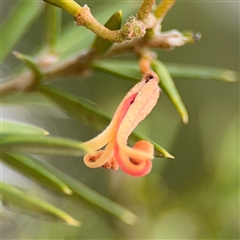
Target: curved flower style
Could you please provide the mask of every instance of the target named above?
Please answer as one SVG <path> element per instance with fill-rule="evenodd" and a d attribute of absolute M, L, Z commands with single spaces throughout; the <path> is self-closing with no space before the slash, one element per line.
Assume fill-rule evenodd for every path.
<path fill-rule="evenodd" d="M 109 169 L 117 170 L 119 166 L 125 172 L 133 176 L 144 176 L 150 172 L 152 165 L 151 159 L 154 159 L 154 149 L 151 143 L 143 140 L 136 143 L 133 148 L 127 146 L 127 139 L 136 126 L 148 115 L 156 104 L 160 94 L 160 89 L 158 85 L 159 80 L 157 76 L 154 72 L 150 71 L 144 75 L 140 82 L 135 85 L 127 94 L 121 102 L 116 111 L 109 126 L 100 134 L 94 138 L 82 144 L 89 149 L 93 149 L 93 151 L 84 156 L 84 161 L 87 166 L 91 168 L 103 167 Z M 98 150 L 104 146 L 106 146 L 104 150 Z"/>

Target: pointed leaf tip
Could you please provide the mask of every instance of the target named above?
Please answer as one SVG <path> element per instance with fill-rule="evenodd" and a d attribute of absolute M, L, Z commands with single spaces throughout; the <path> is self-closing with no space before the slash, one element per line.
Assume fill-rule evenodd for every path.
<path fill-rule="evenodd" d="M 9 120 L 2 120 L 1 125 L 0 132 L 1 136 L 15 136 L 19 135 L 32 136 L 44 136 L 49 135 L 49 132 L 41 128 L 37 127 L 33 125 L 13 121 Z"/>
<path fill-rule="evenodd" d="M 123 214 L 122 218 L 124 222 L 130 225 L 132 225 L 136 224 L 137 220 L 137 216 L 134 214 L 128 211 L 125 211 Z"/>
<path fill-rule="evenodd" d="M 226 81 L 231 82 L 236 82 L 238 77 L 236 72 L 229 70 L 224 70 L 222 74 L 222 78 Z"/>
<path fill-rule="evenodd" d="M 70 217 L 69 217 L 65 219 L 67 224 L 69 225 L 78 227 L 81 226 L 81 222 L 77 221 L 74 219 Z"/>
<path fill-rule="evenodd" d="M 61 179 L 70 187 L 73 192 L 73 195 L 69 196 L 69 200 L 70 199 L 77 201 L 81 203 L 86 202 L 96 207 L 96 206 L 103 210 L 104 211 L 109 213 L 118 218 L 122 221 L 128 224 L 133 225 L 136 221 L 137 218 L 135 214 L 134 214 L 124 207 L 101 195 L 95 191 L 90 189 L 89 187 L 80 182 L 63 172 L 48 163 L 44 162 L 39 162 L 39 164 L 40 164 L 57 177 Z"/>
<path fill-rule="evenodd" d="M 39 86 L 40 82 L 43 77 L 43 74 L 41 69 L 35 60 L 35 59 L 28 55 L 20 53 L 21 52 L 13 51 L 12 54 L 17 58 L 20 60 L 21 60 L 26 63 L 26 64 L 33 73 L 35 77 L 34 80 L 33 84 L 32 82 L 32 87 L 36 87 Z"/>
<path fill-rule="evenodd" d="M 188 114 L 184 114 L 186 115 L 182 116 L 182 120 L 184 124 L 188 124 L 189 120 Z"/>
<path fill-rule="evenodd" d="M 134 144 L 139 141 L 141 140 L 145 140 L 151 143 L 154 147 L 154 153 L 155 157 L 171 158 L 174 159 L 174 156 L 173 156 L 167 151 L 162 147 L 153 141 L 149 138 L 135 131 L 130 135 L 129 140 L 129 142 L 132 144 Z"/>
<path fill-rule="evenodd" d="M 56 155 L 75 156 L 81 156 L 85 154 L 87 152 L 89 152 L 89 149 L 85 148 L 77 141 L 64 138 L 50 137 L 46 137 L 38 138 L 34 136 L 10 136 L 3 139 L 0 144 L 3 151 L 10 152 L 20 152 L 36 154 Z"/>
<path fill-rule="evenodd" d="M 195 79 L 210 80 L 215 80 L 231 82 L 236 82 L 238 79 L 238 74 L 234 71 L 217 67 L 209 66 L 197 65 L 187 64 L 171 63 L 167 63 L 166 66 L 169 71 L 170 72 L 172 77 L 177 78 L 182 78 L 186 79 L 189 78 Z"/>
<path fill-rule="evenodd" d="M 24 211 L 27 213 L 33 214 L 42 217 L 55 221 L 60 221 L 73 226 L 79 226 L 82 224 L 81 223 L 72 218 L 72 217 L 65 212 L 51 204 L 35 196 L 25 193 L 10 185 L 9 185 L 2 182 L 0 184 L 1 188 L 1 192 L 3 200 L 10 208 L 11 206 L 13 210 L 17 210 Z"/>
<path fill-rule="evenodd" d="M 70 188 L 66 187 L 62 187 L 64 188 L 62 189 L 64 193 L 66 193 L 68 195 L 72 195 L 73 193 L 73 192 Z"/>
<path fill-rule="evenodd" d="M 47 131 L 45 131 L 43 132 L 45 136 L 47 136 L 51 134 Z"/>
<path fill-rule="evenodd" d="M 42 0 L 45 2 L 52 5 L 60 8 L 64 10 L 73 16 L 76 17 L 77 14 L 82 8 L 78 3 L 73 0 L 64 1 L 54 0 Z"/>
<path fill-rule="evenodd" d="M 70 196 L 73 192 L 72 191 L 66 183 L 46 169 L 36 160 L 34 158 L 18 154 L 2 152 L 1 157 L 2 161 L 14 169 L 25 175 L 41 185 L 45 186 L 49 189 L 54 190 L 54 192 L 58 192 L 62 193 L 62 192 Z"/>
<path fill-rule="evenodd" d="M 166 158 L 175 159 L 175 157 L 169 153 L 167 152 L 165 156 Z"/>
<path fill-rule="evenodd" d="M 160 81 L 160 85 L 163 90 L 167 95 L 178 111 L 184 123 L 188 123 L 188 114 L 185 106 L 182 100 L 174 82 L 169 72 L 166 67 L 161 61 L 157 60 L 155 61 L 153 61 L 151 65 L 153 69 L 159 77 Z"/>

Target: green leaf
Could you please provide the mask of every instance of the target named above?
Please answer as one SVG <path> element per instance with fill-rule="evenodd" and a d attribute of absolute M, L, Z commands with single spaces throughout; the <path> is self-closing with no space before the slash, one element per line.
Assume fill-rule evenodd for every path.
<path fill-rule="evenodd" d="M 174 82 L 171 76 L 166 67 L 161 61 L 157 60 L 155 61 L 153 61 L 151 65 L 153 69 L 159 77 L 160 81 L 160 85 L 163 90 L 168 96 L 177 109 L 184 123 L 188 123 L 188 114 L 186 109 L 179 94 Z"/>
<path fill-rule="evenodd" d="M 113 43 L 106 40 L 98 36 L 97 36 L 94 41 L 91 48 L 94 54 L 99 55 L 103 54 L 108 51 L 113 44 Z M 116 30 L 120 29 L 122 20 L 122 12 L 123 11 L 119 10 L 112 15 L 107 22 L 106 21 L 105 27 L 111 30 Z"/>
<path fill-rule="evenodd" d="M 43 129 L 40 128 L 35 126 L 30 125 L 17 122 L 2 120 L 1 125 L 0 131 L 0 135 L 3 137 L 10 135 L 16 136 L 17 135 L 24 135 L 41 136 L 48 135 L 49 133 Z"/>
<path fill-rule="evenodd" d="M 1 187 L 1 193 L 3 201 L 6 204 L 10 207 L 12 207 L 21 211 L 24 211 L 30 214 L 34 214 L 35 215 L 44 217 L 52 220 L 59 221 L 66 223 L 73 226 L 79 226 L 82 224 L 81 223 L 75 220 L 69 215 L 61 210 L 50 204 L 34 196 L 25 193 L 9 185 L 4 183 L 0 183 Z"/>
<path fill-rule="evenodd" d="M 224 81 L 233 82 L 237 81 L 238 77 L 237 73 L 231 70 L 216 67 L 208 66 L 193 65 L 187 64 L 179 64 L 167 63 L 166 66 L 172 76 L 172 77 L 179 78 L 187 78 L 208 80 L 212 79 L 213 80 L 217 80 Z"/>
<path fill-rule="evenodd" d="M 165 63 L 165 65 L 170 74 L 174 78 L 188 78 L 208 80 L 217 80 L 224 81 L 233 82 L 237 81 L 238 77 L 237 73 L 231 70 L 219 68 L 217 67 L 185 64 L 169 63 Z M 112 74 L 113 75 L 130 80 L 137 80 L 141 79 L 141 73 L 137 61 L 125 60 L 101 60 L 103 61 L 94 62 L 92 65 L 93 69 Z"/>
<path fill-rule="evenodd" d="M 2 43 L 1 48 L 0 62 L 2 62 L 6 56 L 7 56 L 14 46 L 34 22 L 43 10 L 43 3 L 39 1 L 22 1 L 17 4 L 12 12 L 1 28 Z"/>
<path fill-rule="evenodd" d="M 56 191 L 61 191 L 65 193 L 66 194 L 72 194 L 72 190 L 67 186 L 67 184 L 50 172 L 29 157 L 18 154 L 2 153 L 1 157 L 4 162 L 12 167 L 18 171 L 19 171 L 25 175 L 23 176 L 27 176 L 34 180 L 40 184 L 49 188 Z"/>
<path fill-rule="evenodd" d="M 83 27 L 78 27 L 76 26 L 71 22 L 67 27 L 63 29 L 63 32 L 57 44 L 55 49 L 57 52 L 61 54 L 61 59 L 64 59 L 68 57 L 73 57 L 73 55 L 78 55 L 80 50 L 82 50 L 90 47 L 90 44 L 94 38 L 94 34 L 90 31 L 86 29 Z M 132 12 L 134 5 L 126 4 L 121 4 L 123 3 L 117 1 L 112 4 L 109 4 L 108 7 L 103 9 L 101 8 L 99 12 L 94 12 L 93 14 L 96 19 L 100 22 L 102 22 L 106 21 L 106 16 L 110 15 L 111 13 L 116 11 L 116 9 L 122 9 L 125 16 L 128 16 Z"/>
<path fill-rule="evenodd" d="M 43 86 L 38 90 L 52 100 L 66 112 L 77 119 L 82 123 L 96 131 L 101 131 L 108 126 L 109 122 L 110 122 L 110 118 L 108 117 L 101 111 L 97 108 L 87 102 L 84 99 L 78 98 L 68 93 L 59 90 L 53 87 L 47 86 Z"/>
<path fill-rule="evenodd" d="M 141 75 L 137 62 L 129 61 L 116 60 L 112 60 L 110 61 L 101 61 L 93 64 L 92 67 L 95 69 L 109 73 L 129 80 L 138 81 L 141 79 Z M 160 85 L 163 90 L 169 97 L 178 110 L 182 118 L 184 123 L 188 123 L 188 115 L 185 107 L 179 95 L 175 85 L 168 71 L 164 65 L 159 61 L 155 61 L 152 65 L 154 71 L 159 75 L 160 81 Z"/>
<path fill-rule="evenodd" d="M 70 176 L 56 168 L 48 163 L 44 162 L 39 162 L 37 163 L 46 169 L 46 170 L 50 172 L 63 181 L 64 181 L 73 192 L 73 194 L 71 195 L 63 195 L 66 197 L 72 200 L 74 199 L 76 201 L 82 203 L 83 201 L 93 206 L 100 208 L 106 212 L 107 212 L 118 218 L 124 222 L 131 225 L 135 223 L 137 218 L 134 214 L 124 207 L 120 205 L 101 195 L 95 191 L 91 189 L 82 183 L 76 180 Z"/>
<path fill-rule="evenodd" d="M 34 88 L 40 85 L 41 81 L 43 77 L 43 74 L 40 68 L 36 62 L 31 56 L 20 53 L 21 52 L 14 51 L 13 53 L 15 57 L 21 60 L 27 64 L 27 65 L 34 75 L 34 83 L 32 84 L 32 88 Z"/>
<path fill-rule="evenodd" d="M 15 137 L 7 137 L 3 139 L 2 140 L 0 144 L 1 146 L 1 151 L 4 152 L 20 152 L 36 154 L 58 155 L 75 156 L 81 156 L 85 153 L 89 151 L 80 145 L 80 142 L 72 140 L 62 138 L 52 137 L 43 137 L 39 138 L 28 136 L 17 136 Z"/>
<path fill-rule="evenodd" d="M 146 140 L 153 144 L 154 148 L 154 153 L 155 157 L 161 157 L 174 159 L 175 157 L 173 156 L 169 153 L 163 148 L 153 141 L 147 137 L 142 134 L 135 132 L 134 132 L 130 135 L 129 140 L 129 142 L 132 144 L 136 143 L 138 141 L 142 140 Z"/>
<path fill-rule="evenodd" d="M 33 167 L 33 165 L 38 167 L 51 174 L 65 183 L 70 188 L 73 193 L 72 195 L 65 195 L 63 196 L 81 203 L 84 201 L 87 203 L 102 209 L 107 212 L 115 216 L 124 222 L 128 224 L 133 224 L 136 220 L 136 216 L 131 212 L 118 204 L 113 202 L 107 198 L 92 190 L 88 187 L 51 165 L 47 163 L 38 161 L 31 157 L 31 158 L 26 159 L 24 156 L 13 154 L 10 155 L 22 159 L 24 158 L 24 161 L 22 161 L 21 166 L 23 166 L 26 160 L 27 165 L 30 160 Z M 18 164 L 11 161 L 7 160 L 3 160 L 6 162 L 17 170 L 22 170 L 16 165 Z M 40 183 L 48 188 L 47 180 Z M 64 193 L 58 188 L 54 189 L 60 194 Z M 31 175 L 36 181 L 40 180 L 32 174 Z M 29 177 L 31 172 L 26 172 Z"/>
<path fill-rule="evenodd" d="M 95 62 L 91 65 L 93 68 L 93 69 L 108 73 L 128 80 L 138 81 L 141 79 L 141 75 L 142 75 L 139 69 L 139 67 L 137 61 L 121 60 L 106 60 L 102 61 Z"/>
<path fill-rule="evenodd" d="M 62 10 L 60 10 L 60 9 L 50 5 L 51 4 L 46 4 L 46 22 L 44 34 L 46 46 L 50 51 L 54 51 L 54 48 L 60 36 L 61 28 L 62 20 L 61 22 L 62 16 Z"/>
<path fill-rule="evenodd" d="M 70 14 L 75 17 L 75 16 L 79 9 L 81 9 L 81 6 L 73 0 L 64 1 L 58 0 L 42 0 L 49 4 L 53 4 L 52 5 L 60 8 L 64 10 Z"/>
<path fill-rule="evenodd" d="M 82 123 L 96 131 L 102 131 L 110 124 L 111 118 L 107 116 L 104 112 L 99 109 L 88 103 L 84 100 L 76 97 L 70 94 L 49 86 L 42 86 L 39 90 L 60 106 L 64 111 L 78 120 Z M 160 157 L 158 156 L 169 158 L 173 158 L 171 154 L 170 154 L 164 149 L 149 139 L 148 140 L 154 145 L 155 149 L 156 156 Z M 145 136 L 141 136 L 133 131 L 129 139 L 133 144 L 137 141 L 146 139 Z"/>
<path fill-rule="evenodd" d="M 26 92 L 28 93 L 19 94 L 15 95 L 7 96 L 2 99 L 1 104 L 5 104 L 7 107 L 8 105 L 10 106 L 17 105 L 15 106 L 24 105 L 35 105 L 47 107 L 47 106 L 51 106 L 51 103 L 49 99 L 48 99 L 40 93 L 38 92 Z"/>

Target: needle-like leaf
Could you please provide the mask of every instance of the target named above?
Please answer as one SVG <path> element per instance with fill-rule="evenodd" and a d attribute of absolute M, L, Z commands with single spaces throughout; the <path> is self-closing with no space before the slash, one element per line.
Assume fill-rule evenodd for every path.
<path fill-rule="evenodd" d="M 181 116 L 184 123 L 188 123 L 188 115 L 185 107 L 177 90 L 174 82 L 171 76 L 178 78 L 188 78 L 209 79 L 213 79 L 225 81 L 237 81 L 237 75 L 234 71 L 213 67 L 201 66 L 193 65 L 169 64 L 164 65 L 161 61 L 157 60 L 152 63 L 152 67 L 155 72 L 159 75 L 160 80 L 160 85 L 163 90 L 168 96 L 175 106 L 179 112 Z M 92 67 L 97 70 L 106 72 L 129 80 L 138 81 L 140 78 L 140 73 L 139 68 L 137 62 L 132 61 L 112 60 L 110 61 L 102 61 L 94 63 Z"/>
<path fill-rule="evenodd" d="M 90 104 L 85 100 L 84 99 L 78 98 L 66 92 L 64 92 L 60 90 L 53 87 L 47 86 L 43 86 L 38 90 L 42 93 L 49 98 L 66 112 L 77 119 L 84 124 L 89 127 L 97 131 L 101 131 L 108 126 L 110 119 L 110 118 L 105 115 L 102 111 Z"/>
<path fill-rule="evenodd" d="M 165 65 L 170 74 L 173 78 L 194 79 L 211 80 L 215 80 L 233 82 L 237 81 L 238 77 L 238 74 L 232 70 L 215 67 L 199 65 L 185 64 L 169 63 L 165 63 Z M 137 61 L 123 60 L 102 60 L 92 64 L 92 67 L 96 70 L 104 72 L 121 77 L 125 78 L 128 80 L 140 80 L 141 74 Z"/>
<path fill-rule="evenodd" d="M 10 136 L 8 135 L 15 136 L 19 135 L 38 136 L 42 136 L 50 134 L 45 130 L 41 128 L 31 125 L 18 122 L 3 120 L 2 120 L 0 129 L 0 133 L 1 137 Z"/>
<path fill-rule="evenodd" d="M 34 75 L 34 80 L 31 87 L 34 88 L 38 87 L 38 84 L 39 86 L 43 77 L 43 74 L 40 68 L 33 58 L 32 57 L 21 53 L 16 51 L 13 52 L 13 53 L 15 57 L 21 60 L 27 64 L 27 65 Z"/>
<path fill-rule="evenodd" d="M 137 61 L 121 60 L 114 60 L 108 61 L 110 60 L 106 60 L 102 61 L 99 61 L 92 64 L 93 69 L 104 72 L 123 78 L 127 80 L 139 81 L 140 78 L 141 80 L 141 74 Z"/>
<path fill-rule="evenodd" d="M 97 131 L 102 131 L 110 124 L 111 118 L 107 116 L 104 112 L 99 109 L 88 103 L 84 100 L 76 97 L 68 93 L 61 91 L 58 89 L 48 86 L 44 86 L 38 89 L 53 101 L 67 113 L 75 118 L 87 126 Z M 157 156 L 169 158 L 173 158 L 171 154 L 170 154 L 164 149 L 149 139 L 147 140 L 154 145 L 156 157 Z M 142 134 L 141 136 L 135 132 L 133 132 L 129 139 L 133 144 L 137 141 L 147 139 Z"/>
<path fill-rule="evenodd" d="M 58 155 L 75 156 L 81 156 L 85 153 L 89 151 L 88 150 L 82 147 L 78 141 L 71 140 L 62 138 L 52 137 L 40 137 L 40 138 L 29 136 L 10 136 L 12 137 L 7 137 L 3 139 L 2 140 L 0 146 L 1 144 L 1 151 L 4 152 L 20 152 L 36 154 Z"/>
<path fill-rule="evenodd" d="M 50 51 L 54 51 L 54 48 L 59 38 L 61 30 L 61 26 L 62 20 L 61 22 L 62 16 L 62 10 L 60 10 L 60 9 L 50 5 L 51 4 L 47 4 L 46 7 L 46 24 L 45 28 L 46 28 L 44 33 L 45 35 L 45 40 L 46 46 Z"/>
<path fill-rule="evenodd" d="M 3 202 L 14 209 L 31 214 L 32 216 L 32 214 L 52 220 L 56 221 L 60 221 L 68 224 L 74 226 L 79 226 L 82 224 L 71 217 L 71 216 L 61 210 L 37 197 L 25 193 L 13 187 L 12 186 L 1 182 L 0 185 Z"/>
<path fill-rule="evenodd" d="M 0 62 L 2 62 L 12 49 L 14 45 L 18 42 L 23 35 L 29 28 L 34 22 L 43 10 L 43 6 L 44 4 L 40 1 L 20 1 L 16 6 L 3 25 L 0 30 L 2 38 L 2 44 L 1 49 Z"/>
<path fill-rule="evenodd" d="M 160 81 L 160 85 L 161 87 L 167 95 L 177 109 L 184 123 L 188 123 L 188 114 L 184 104 L 180 96 L 173 80 L 169 72 L 166 67 L 161 61 L 157 60 L 153 62 L 152 63 L 151 65 L 153 69 L 159 77 Z"/>
<path fill-rule="evenodd" d="M 11 154 L 14 158 L 16 157 L 19 159 L 15 162 L 10 159 L 4 157 L 4 161 L 9 165 L 19 171 L 21 171 L 23 166 L 27 165 L 35 166 L 40 169 L 45 169 L 43 170 L 47 172 L 64 182 L 73 193 L 69 195 L 64 194 L 64 197 L 74 200 L 82 204 L 84 202 L 102 209 L 107 212 L 118 218 L 124 222 L 131 225 L 135 223 L 137 218 L 134 214 L 127 209 L 120 205 L 101 195 L 75 179 L 56 168 L 48 163 L 35 160 L 32 156 L 31 158 L 27 158 L 19 154 Z M 29 171 L 25 173 L 39 183 L 39 179 L 36 175 L 32 174 Z M 58 193 L 62 195 L 63 191 L 58 188 L 53 189 Z M 41 184 L 48 188 L 47 181 L 43 181 Z M 20 168 L 16 165 L 20 163 Z"/>
<path fill-rule="evenodd" d="M 177 78 L 187 78 L 207 80 L 217 80 L 231 82 L 236 82 L 238 78 L 238 74 L 232 70 L 209 66 L 196 65 L 186 64 L 181 64 L 167 63 L 166 66 L 170 73 L 172 77 Z"/>
<path fill-rule="evenodd" d="M 23 155 L 11 153 L 2 153 L 1 158 L 5 163 L 24 174 L 24 176 L 27 176 L 44 186 L 53 190 L 58 191 L 60 190 L 66 194 L 72 194 L 72 190 L 67 186 L 67 184 L 50 172 L 29 157 Z"/>
<path fill-rule="evenodd" d="M 180 97 L 173 81 L 167 69 L 164 64 L 159 61 L 155 61 L 152 65 L 153 69 L 158 75 L 160 79 L 160 85 L 164 92 L 168 95 L 170 99 L 174 104 L 178 110 L 182 118 L 184 123 L 188 123 L 188 115 L 184 105 Z M 121 77 L 123 77 L 129 80 L 139 81 L 140 77 L 140 73 L 139 68 L 137 62 L 129 61 L 121 61 L 117 60 L 117 61 L 113 60 L 115 61 L 101 61 L 92 65 L 95 69 L 109 73 Z"/>

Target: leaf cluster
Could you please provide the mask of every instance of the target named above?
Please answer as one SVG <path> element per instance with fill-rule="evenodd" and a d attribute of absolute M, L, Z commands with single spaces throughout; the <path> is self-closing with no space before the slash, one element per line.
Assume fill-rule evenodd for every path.
<path fill-rule="evenodd" d="M 13 55 L 27 64 L 19 74 L 5 83 L 1 88 L 2 104 L 11 104 L 17 94 L 21 94 L 23 98 L 30 92 L 38 93 L 45 97 L 48 104 L 54 104 L 69 115 L 93 130 L 99 132 L 107 127 L 111 119 L 105 112 L 91 104 L 83 98 L 74 96 L 63 90 L 50 86 L 52 80 L 58 80 L 60 76 L 69 76 L 84 75 L 86 71 L 95 72 L 99 71 L 135 82 L 139 81 L 141 74 L 137 60 L 141 58 L 144 53 L 133 47 L 148 41 L 154 46 L 151 29 L 150 27 L 144 37 L 132 42 L 120 45 L 115 45 L 111 42 L 99 36 L 95 37 L 89 45 L 89 39 L 94 35 L 85 29 L 70 25 L 61 30 L 61 10 L 38 1 L 24 1 L 18 3 L 12 13 L 2 26 L 2 45 L 1 62 L 6 58 L 38 17 L 45 11 L 47 17 L 44 32 L 44 43 L 40 51 L 30 56 L 17 52 Z M 47 131 L 38 127 L 11 121 L 3 120 L 1 124 L 1 159 L 8 165 L 51 191 L 78 202 L 84 202 L 102 209 L 128 224 L 133 224 L 136 220 L 136 216 L 127 209 L 101 195 L 59 170 L 48 164 L 36 160 L 33 155 L 42 155 L 81 156 L 88 151 L 82 148 L 78 142 L 74 140 L 49 136 Z M 184 123 L 188 123 L 188 113 L 172 78 L 196 79 L 230 81 L 236 81 L 237 75 L 234 71 L 213 67 L 164 63 L 158 59 L 151 59 L 150 65 L 160 78 L 160 87 L 173 104 L 179 113 Z M 54 220 L 60 221 L 77 226 L 81 224 L 61 210 L 42 200 L 27 194 L 5 183 L 1 183 L 3 203 L 19 208 L 31 213 L 45 216 Z M 122 7 L 124 13 L 128 15 L 131 9 L 119 2 L 115 2 L 113 6 L 99 12 L 96 17 L 100 21 L 105 21 L 105 28 L 116 32 L 122 27 L 122 11 L 118 11 L 112 14 L 108 20 L 105 19 L 107 14 L 114 12 L 116 8 Z M 164 148 L 142 134 L 134 131 L 129 140 L 131 144 L 140 140 L 147 139 L 154 145 L 156 157 L 174 158 Z M 138 59 L 132 61 L 111 59 L 109 58 L 124 53 L 134 52 Z M 165 13 L 161 5 L 154 12 L 160 20 Z M 148 15 L 145 11 L 143 19 Z M 194 35 L 190 34 L 188 41 Z M 146 45 L 148 50 L 153 48 Z M 140 11 L 137 16 L 142 16 Z M 84 49 L 84 53 L 78 54 Z"/>

